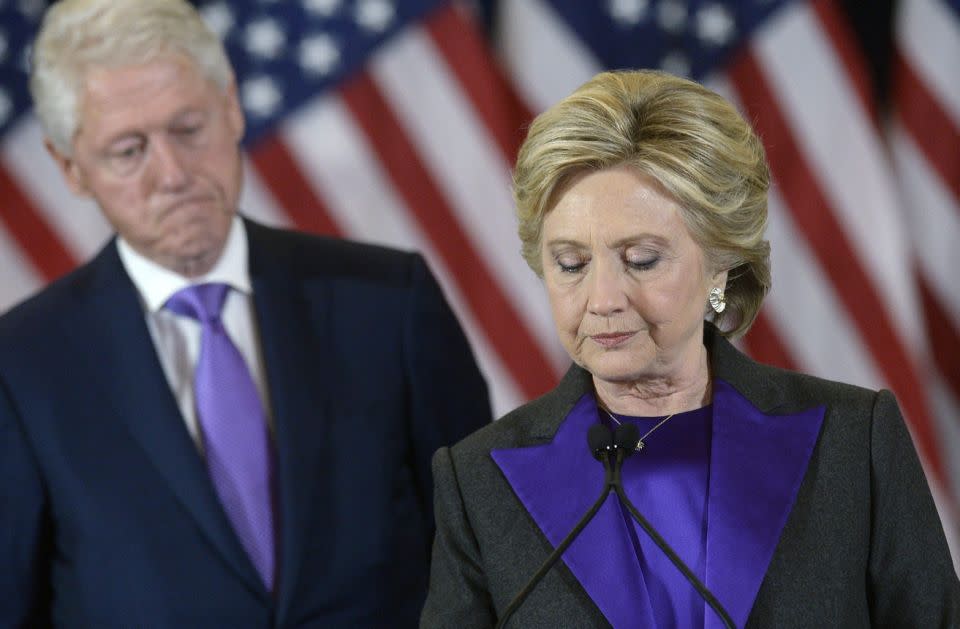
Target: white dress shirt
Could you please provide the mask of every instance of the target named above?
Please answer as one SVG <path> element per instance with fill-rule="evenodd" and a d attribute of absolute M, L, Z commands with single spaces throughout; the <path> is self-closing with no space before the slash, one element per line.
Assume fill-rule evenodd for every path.
<path fill-rule="evenodd" d="M 120 236 L 116 241 L 121 261 L 140 295 L 145 311 L 146 322 L 163 369 L 189 432 L 199 449 L 204 450 L 198 423 L 194 395 L 194 373 L 199 354 L 201 335 L 201 324 L 193 318 L 177 314 L 162 307 L 173 294 L 189 285 L 213 282 L 230 285 L 221 315 L 222 322 L 228 334 L 243 356 L 263 402 L 268 423 L 273 428 L 264 363 L 258 336 L 251 284 L 248 268 L 248 243 L 243 221 L 235 215 L 222 255 L 210 272 L 198 278 L 186 278 L 165 268 L 139 254 Z"/>

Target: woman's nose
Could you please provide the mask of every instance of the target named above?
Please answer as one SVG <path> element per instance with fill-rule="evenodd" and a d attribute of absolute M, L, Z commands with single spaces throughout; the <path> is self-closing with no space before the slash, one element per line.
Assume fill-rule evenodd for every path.
<path fill-rule="evenodd" d="M 594 314 L 601 316 L 608 316 L 624 310 L 627 304 L 627 300 L 623 284 L 623 272 L 612 262 L 595 259 L 588 273 L 587 280 L 589 293 L 588 300 L 588 309 Z"/>

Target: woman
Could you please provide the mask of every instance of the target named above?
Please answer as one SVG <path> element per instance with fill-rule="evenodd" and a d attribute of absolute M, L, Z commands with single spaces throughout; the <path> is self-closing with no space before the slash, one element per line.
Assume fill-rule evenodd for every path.
<path fill-rule="evenodd" d="M 534 121 L 520 153 L 514 180 L 524 258 L 546 285 L 559 338 L 575 363 L 555 390 L 434 456 L 437 525 L 430 589 L 421 627 L 491 627 L 545 559 L 600 494 L 605 472 L 587 450 L 585 434 L 594 423 L 635 423 L 643 437 L 622 471 L 627 495 L 741 627 L 959 626 L 960 590 L 929 490 L 893 396 L 759 365 L 736 350 L 727 339 L 747 332 L 770 285 L 769 246 L 763 237 L 769 176 L 761 143 L 738 113 L 720 97 L 695 83 L 656 72 L 602 73 Z M 612 496 L 511 619 L 511 627 L 720 627 L 720 619 Z"/>

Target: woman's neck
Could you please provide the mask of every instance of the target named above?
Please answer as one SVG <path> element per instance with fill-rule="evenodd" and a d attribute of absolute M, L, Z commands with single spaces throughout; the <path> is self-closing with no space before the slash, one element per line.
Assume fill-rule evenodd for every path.
<path fill-rule="evenodd" d="M 710 403 L 712 388 L 706 348 L 702 346 L 697 358 L 665 375 L 658 375 L 630 382 L 614 382 L 601 380 L 594 376 L 593 382 L 599 405 L 613 413 L 635 416 L 657 416 L 683 412 L 702 407 Z"/>

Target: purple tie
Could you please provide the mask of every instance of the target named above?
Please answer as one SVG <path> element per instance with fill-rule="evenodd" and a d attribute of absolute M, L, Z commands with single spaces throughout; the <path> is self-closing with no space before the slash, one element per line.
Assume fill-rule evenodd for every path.
<path fill-rule="evenodd" d="M 263 405 L 244 359 L 229 337 L 221 322 L 221 310 L 229 289 L 227 284 L 208 283 L 188 287 L 175 293 L 165 305 L 170 311 L 199 320 L 203 328 L 199 356 L 195 372 L 195 402 L 204 444 L 208 469 L 221 502 L 241 542 L 269 591 L 273 590 L 275 557 L 272 500 L 272 459 L 270 441 Z"/>

